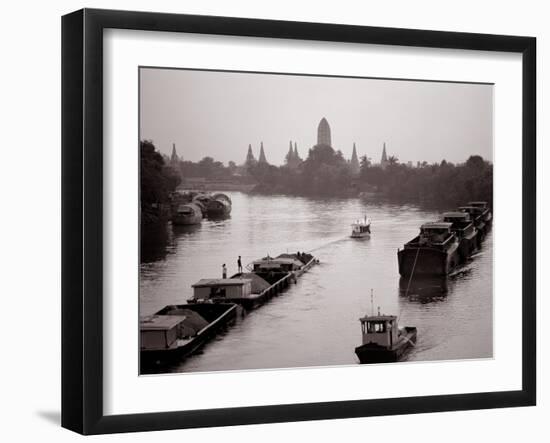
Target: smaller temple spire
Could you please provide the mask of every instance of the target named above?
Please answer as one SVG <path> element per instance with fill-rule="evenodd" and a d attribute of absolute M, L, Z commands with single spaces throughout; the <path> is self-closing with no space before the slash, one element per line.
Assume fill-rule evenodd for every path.
<path fill-rule="evenodd" d="M 256 162 L 256 160 L 253 153 L 251 144 L 249 144 L 248 150 L 245 162 L 245 166 L 251 166 L 255 164 Z"/>
<path fill-rule="evenodd" d="M 265 153 L 264 151 L 263 142 L 261 142 L 260 147 L 260 151 L 259 158 L 258 162 L 261 163 L 266 164 L 268 163 L 266 159 Z"/>
<path fill-rule="evenodd" d="M 356 145 L 354 141 L 353 145 L 353 149 L 352 156 L 350 162 L 350 166 L 352 174 L 358 174 L 360 169 L 360 167 L 356 149 Z"/>
<path fill-rule="evenodd" d="M 301 159 L 299 155 L 297 147 L 297 143 L 295 141 L 294 146 L 294 155 L 296 159 L 301 161 Z"/>

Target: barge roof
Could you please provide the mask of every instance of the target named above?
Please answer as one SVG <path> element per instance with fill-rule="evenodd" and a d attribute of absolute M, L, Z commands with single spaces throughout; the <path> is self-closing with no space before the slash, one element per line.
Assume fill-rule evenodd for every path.
<path fill-rule="evenodd" d="M 247 283 L 251 283 L 252 279 L 234 278 L 229 278 L 225 279 L 221 278 L 208 278 L 200 280 L 196 283 L 191 286 L 194 287 L 204 287 L 227 286 L 241 286 Z"/>
<path fill-rule="evenodd" d="M 144 331 L 151 330 L 149 331 L 158 330 L 170 330 L 185 319 L 185 316 L 171 315 L 149 315 L 151 316 L 140 317 L 140 330 Z"/>
<path fill-rule="evenodd" d="M 421 228 L 424 229 L 428 228 L 429 229 L 447 229 L 451 227 L 453 223 L 447 222 L 429 222 L 422 225 L 421 224 Z"/>
<path fill-rule="evenodd" d="M 302 262 L 295 258 L 279 257 L 275 258 L 269 257 L 264 257 L 266 258 L 259 259 L 252 262 L 254 264 L 264 264 L 268 263 L 281 264 L 293 264 L 297 266 L 302 266 L 303 264 Z"/>

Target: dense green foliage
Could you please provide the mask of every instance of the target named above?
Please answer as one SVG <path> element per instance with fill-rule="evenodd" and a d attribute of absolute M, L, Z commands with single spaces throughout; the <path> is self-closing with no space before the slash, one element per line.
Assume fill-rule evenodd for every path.
<path fill-rule="evenodd" d="M 162 218 L 163 212 L 169 198 L 169 193 L 175 190 L 180 181 L 179 175 L 166 165 L 162 155 L 157 151 L 151 141 L 140 141 L 140 182 L 141 204 L 141 222 L 145 224 L 156 221 Z"/>
<path fill-rule="evenodd" d="M 351 172 L 349 164 L 343 157 L 341 153 L 328 146 L 319 145 L 310 149 L 307 159 L 296 168 L 256 165 L 249 170 L 259 183 L 255 191 L 265 193 L 281 193 L 318 196 L 354 196 L 365 190 L 392 200 L 420 202 L 441 205 L 456 206 L 472 200 L 482 200 L 492 203 L 493 175 L 493 165 L 483 160 L 480 156 L 472 156 L 463 164 L 455 165 L 444 160 L 440 163 L 429 164 L 423 162 L 414 167 L 403 164 L 394 156 L 388 157 L 388 164 L 384 169 L 379 165 L 373 165 L 368 158 L 362 157 L 359 176 L 354 176 Z"/>
<path fill-rule="evenodd" d="M 407 201 L 416 201 L 455 206 L 474 200 L 482 200 L 492 203 L 493 195 L 493 165 L 483 160 L 481 156 L 472 156 L 463 164 L 455 165 L 444 160 L 440 163 L 428 164 L 424 162 L 413 168 L 400 163 L 390 157 L 388 166 L 384 169 L 379 166 L 369 165 L 365 160 L 362 164 L 358 181 L 361 187 L 378 191 L 390 199 L 397 199 Z"/>
<path fill-rule="evenodd" d="M 390 156 L 385 167 L 373 163 L 366 157 L 361 158 L 359 174 L 353 174 L 351 165 L 340 152 L 327 145 L 317 145 L 310 149 L 304 162 L 296 155 L 287 155 L 286 164 L 278 167 L 264 162 L 250 161 L 240 167 L 231 161 L 227 166 L 211 157 L 205 157 L 198 162 L 179 161 L 176 167 L 181 174 L 176 174 L 173 168 L 166 167 L 162 158 L 150 142 L 142 142 L 142 203 L 165 202 L 168 192 L 176 188 L 180 177 L 187 179 L 201 177 L 205 179 L 249 183 L 256 183 L 255 193 L 334 197 L 356 196 L 363 192 L 396 201 L 424 203 L 452 207 L 474 200 L 483 200 L 493 204 L 493 165 L 477 155 L 470 156 L 465 163 L 455 165 L 444 160 L 439 163 L 418 162 L 415 167 L 402 163 L 394 156 Z"/>

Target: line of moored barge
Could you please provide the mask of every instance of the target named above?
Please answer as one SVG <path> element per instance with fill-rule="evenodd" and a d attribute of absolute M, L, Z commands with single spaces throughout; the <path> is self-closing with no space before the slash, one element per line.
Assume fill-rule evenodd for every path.
<path fill-rule="evenodd" d="M 465 263 L 481 246 L 482 242 L 491 226 L 492 215 L 487 203 L 475 201 L 461 207 L 455 212 L 444 213 L 440 221 L 427 223 L 421 225 L 419 235 L 404 245 L 404 249 L 398 250 L 399 272 L 401 276 L 407 276 L 446 275 L 450 273 L 458 266 Z"/>
<path fill-rule="evenodd" d="M 171 361 L 182 361 L 197 351 L 222 330 L 233 324 L 243 313 L 259 307 L 274 296 L 282 292 L 319 261 L 312 254 L 298 252 L 294 254 L 282 254 L 276 257 L 267 256 L 252 262 L 248 267 L 249 272 L 238 273 L 228 278 L 205 278 L 192 285 L 193 289 L 193 297 L 184 304 L 166 306 L 155 314 L 140 318 L 140 338 L 141 342 L 140 363 L 142 372 L 147 372 L 150 367 L 160 363 L 167 363 Z"/>

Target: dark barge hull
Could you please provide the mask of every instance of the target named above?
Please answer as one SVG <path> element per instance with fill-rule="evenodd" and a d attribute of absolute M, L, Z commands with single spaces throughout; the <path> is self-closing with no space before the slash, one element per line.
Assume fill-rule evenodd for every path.
<path fill-rule="evenodd" d="M 477 232 L 469 236 L 465 236 L 460 239 L 458 251 L 459 251 L 459 255 L 462 262 L 465 262 L 470 256 L 474 254 L 479 247 L 479 241 Z"/>
<path fill-rule="evenodd" d="M 459 264 L 460 260 L 458 253 L 458 248 L 453 248 L 450 250 L 443 250 L 427 247 L 407 247 L 397 252 L 398 256 L 399 272 L 401 276 L 409 276 L 414 270 L 414 275 L 447 275 Z"/>
<path fill-rule="evenodd" d="M 391 350 L 375 344 L 365 344 L 360 346 L 355 349 L 355 352 L 361 364 L 384 363 L 396 362 L 402 359 L 405 354 L 416 344 L 417 334 L 417 329 L 414 327 L 404 327 L 406 339 L 401 339 L 397 345 Z"/>
<path fill-rule="evenodd" d="M 160 366 L 183 361 L 203 347 L 219 333 L 235 322 L 239 309 L 239 305 L 232 303 L 195 303 L 191 304 L 174 305 L 178 308 L 194 310 L 209 322 L 207 326 L 200 330 L 196 335 L 182 345 L 175 348 L 154 350 L 141 350 L 140 355 L 140 373 L 145 373 L 158 372 L 158 367 Z M 166 315 L 171 308 L 167 306 L 155 314 L 160 315 Z"/>

